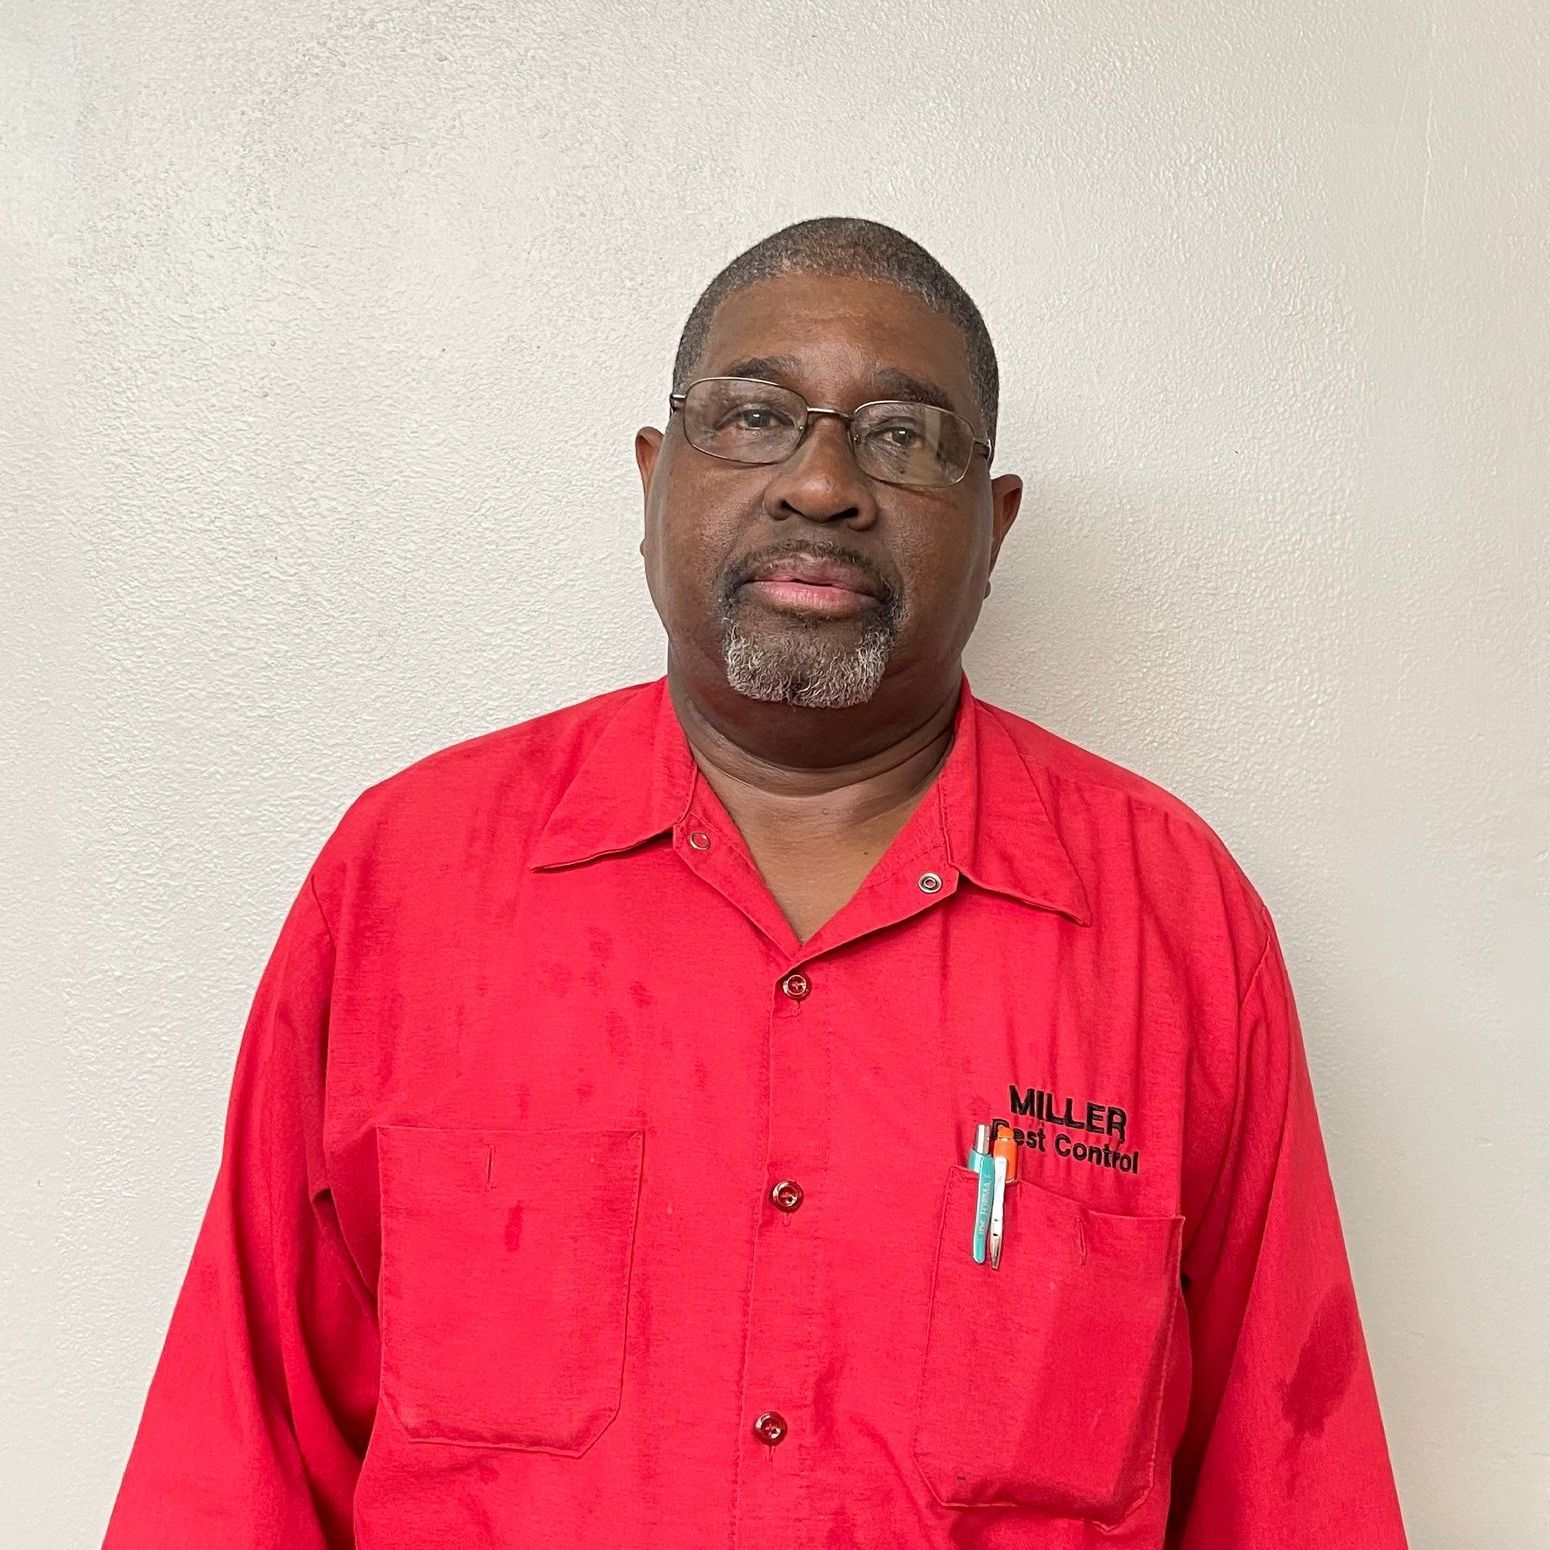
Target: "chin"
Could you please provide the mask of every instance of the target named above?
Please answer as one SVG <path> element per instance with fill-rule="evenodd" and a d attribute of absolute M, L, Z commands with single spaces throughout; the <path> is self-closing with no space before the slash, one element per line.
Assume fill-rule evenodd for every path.
<path fill-rule="evenodd" d="M 824 642 L 807 633 L 799 637 L 746 633 L 735 620 L 729 622 L 724 633 L 723 658 L 728 685 L 736 692 L 752 700 L 818 709 L 843 709 L 866 703 L 874 696 L 887 668 L 890 644 L 873 633 L 849 645 Z"/>

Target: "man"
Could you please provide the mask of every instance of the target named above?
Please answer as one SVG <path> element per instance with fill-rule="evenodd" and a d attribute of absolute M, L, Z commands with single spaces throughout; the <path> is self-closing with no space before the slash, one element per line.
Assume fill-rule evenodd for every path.
<path fill-rule="evenodd" d="M 638 432 L 647 582 L 668 636 L 667 675 L 445 749 L 363 792 L 321 848 L 262 978 L 239 1054 L 221 1167 L 107 1536 L 111 1550 L 181 1547 L 876 1547 L 1395 1547 L 1403 1533 L 1282 953 L 1263 902 L 1202 819 L 1154 785 L 971 695 L 960 660 L 1022 496 L 1017 476 L 990 473 L 999 391 L 994 351 L 973 301 L 919 245 L 873 222 L 828 218 L 785 228 L 734 261 L 703 294 L 682 333 L 666 430 Z"/>

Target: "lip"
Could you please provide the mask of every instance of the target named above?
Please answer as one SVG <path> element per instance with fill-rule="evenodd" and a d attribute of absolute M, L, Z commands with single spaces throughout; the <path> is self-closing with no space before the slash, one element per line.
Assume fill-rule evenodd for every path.
<path fill-rule="evenodd" d="M 878 595 L 876 585 L 860 568 L 837 560 L 811 555 L 798 554 L 784 556 L 759 563 L 750 570 L 747 581 L 756 584 L 791 584 L 813 588 L 826 588 L 874 598 Z"/>
<path fill-rule="evenodd" d="M 874 595 L 839 586 L 816 584 L 793 580 L 771 579 L 749 581 L 743 589 L 769 604 L 784 608 L 836 617 L 858 614 L 876 606 L 877 601 Z"/>
<path fill-rule="evenodd" d="M 877 585 L 860 568 L 839 560 L 807 554 L 787 555 L 756 563 L 751 569 L 743 588 L 767 604 L 783 609 L 832 617 L 854 616 L 878 605 Z"/>

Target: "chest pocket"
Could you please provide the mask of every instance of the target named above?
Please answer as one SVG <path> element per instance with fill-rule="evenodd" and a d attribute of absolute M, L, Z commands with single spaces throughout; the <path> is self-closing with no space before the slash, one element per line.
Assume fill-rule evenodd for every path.
<path fill-rule="evenodd" d="M 999 1269 L 974 1262 L 970 1251 L 978 1179 L 966 1168 L 954 1167 L 947 1183 L 913 1441 L 915 1460 L 937 1501 L 952 1507 L 1015 1505 L 1113 1528 L 1138 1506 L 1152 1488 L 1170 1342 L 1182 1308 L 1178 1285 L 1182 1217 L 1129 1217 L 1094 1211 L 1021 1178 L 1006 1185 L 1004 1248 Z"/>
<path fill-rule="evenodd" d="M 643 1146 L 641 1130 L 482 1130 L 383 1126 L 377 1131 L 381 1197 L 382 1255 L 379 1295 L 383 1397 L 410 1439 L 579 1455 L 592 1445 L 618 1412 L 621 1400 L 629 1286 Z"/>

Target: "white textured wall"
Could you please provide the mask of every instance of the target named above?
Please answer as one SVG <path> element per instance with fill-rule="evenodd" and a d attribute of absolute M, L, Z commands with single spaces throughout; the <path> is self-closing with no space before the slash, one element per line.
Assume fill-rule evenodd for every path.
<path fill-rule="evenodd" d="M 660 669 L 661 644 L 638 571 L 634 426 L 660 420 L 675 332 L 698 289 L 731 254 L 790 218 L 856 212 L 895 223 L 937 252 L 980 301 L 1000 348 L 1006 394 L 998 462 L 1030 483 L 970 665 L 977 689 L 1170 786 L 1222 832 L 1275 911 L 1292 965 L 1403 1497 L 1418 1550 L 1538 1550 L 1550 1541 L 1550 879 L 1547 213 L 1550 53 L 1544 0 L 1084 0 L 1074 3 L 614 5 L 504 0 L 15 0 L 0 11 L 0 458 L 3 462 L 0 955 L 5 1066 L 1 1540 L 30 1548 L 96 1544 L 217 1160 L 226 1087 L 249 997 L 295 886 L 344 805 L 364 786 L 430 749 Z"/>

